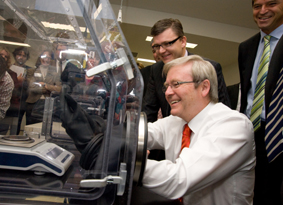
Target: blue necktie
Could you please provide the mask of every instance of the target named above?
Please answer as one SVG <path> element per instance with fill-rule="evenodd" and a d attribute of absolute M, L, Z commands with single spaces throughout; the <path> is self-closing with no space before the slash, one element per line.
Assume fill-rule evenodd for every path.
<path fill-rule="evenodd" d="M 282 133 L 283 129 L 283 67 L 280 72 L 279 80 L 277 82 L 276 88 L 272 96 L 272 99 L 270 104 L 266 122 L 265 139 L 268 161 L 271 162 L 278 156 L 282 153 L 283 147 L 283 137 Z"/>

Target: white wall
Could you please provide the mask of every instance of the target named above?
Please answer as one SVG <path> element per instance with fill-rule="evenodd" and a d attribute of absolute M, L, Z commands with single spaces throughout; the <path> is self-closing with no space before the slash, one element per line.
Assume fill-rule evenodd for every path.
<path fill-rule="evenodd" d="M 239 43 L 240 43 L 249 38 L 258 32 L 258 29 L 252 29 L 236 26 L 205 20 L 198 19 L 174 14 L 170 14 L 170 17 L 178 19 L 182 22 L 185 34 L 187 33 L 218 39 Z M 168 13 L 159 12 L 151 10 L 147 10 L 131 7 L 123 6 L 123 22 L 126 23 L 140 25 L 150 27 L 157 21 L 164 18 L 168 18 Z M 240 82 L 238 67 L 237 63 L 226 67 L 228 66 L 222 68 L 225 81 L 227 85 L 231 85 Z M 120 6 L 116 5 L 112 5 L 115 14 L 117 15 L 119 10 Z M 140 18 L 141 15 L 144 18 Z M 143 15 L 146 13 L 148 15 Z"/>
<path fill-rule="evenodd" d="M 238 69 L 238 64 L 234 64 L 227 67 L 223 68 L 222 69 L 222 70 L 226 84 L 227 86 L 235 84 L 240 82 L 239 70 Z"/>
<path fill-rule="evenodd" d="M 257 33 L 259 31 L 256 29 L 252 29 L 236 26 L 205 20 L 198 19 L 174 14 L 170 14 L 170 17 L 173 18 L 179 19 L 182 23 L 185 34 L 186 33 L 219 39 L 235 42 L 239 43 L 247 39 Z M 168 18 L 168 13 L 154 11 L 152 10 L 148 10 L 131 7 L 123 6 L 123 22 L 126 23 L 144 26 L 151 27 L 159 20 L 164 18 Z M 112 4 L 112 7 L 117 17 L 120 6 Z M 143 15 L 146 13 L 148 15 Z"/>

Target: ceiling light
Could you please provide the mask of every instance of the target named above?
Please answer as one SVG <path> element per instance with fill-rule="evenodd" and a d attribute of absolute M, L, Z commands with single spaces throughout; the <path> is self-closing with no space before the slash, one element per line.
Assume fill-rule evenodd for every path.
<path fill-rule="evenodd" d="M 153 37 L 151 36 L 147 36 L 146 38 L 146 42 L 147 41 L 151 42 Z"/>
<path fill-rule="evenodd" d="M 62 58 L 62 54 L 65 53 L 79 55 L 83 55 L 87 56 L 87 53 L 86 52 L 82 50 L 72 49 L 67 49 L 69 50 L 60 51 L 59 58 Z"/>
<path fill-rule="evenodd" d="M 100 4 L 96 11 L 95 11 L 93 15 L 93 19 L 97 19 L 97 18 L 99 15 L 102 9 L 102 4 Z"/>
<path fill-rule="evenodd" d="M 40 22 L 44 25 L 44 27 L 48 28 L 57 29 L 64 30 L 75 31 L 74 27 L 71 25 L 62 24 L 58 23 L 51 23 L 43 21 Z M 79 27 L 81 32 L 85 32 L 86 27 Z"/>
<path fill-rule="evenodd" d="M 186 43 L 186 47 L 188 48 L 192 48 L 192 49 L 196 47 L 198 44 L 188 43 Z"/>
<path fill-rule="evenodd" d="M 6 41 L 0 40 L 0 45 L 1 43 L 4 44 L 15 45 L 19 46 L 30 47 L 30 45 L 25 43 L 20 43 L 16 42 Z"/>
<path fill-rule="evenodd" d="M 156 61 L 155 60 L 145 59 L 141 58 L 137 58 L 137 61 L 147 62 L 152 63 L 156 63 Z"/>
<path fill-rule="evenodd" d="M 189 48 L 193 49 L 199 44 L 187 43 L 186 43 L 186 47 Z M 147 36 L 146 38 L 146 42 L 147 41 L 151 42 L 153 37 L 151 36 Z"/>

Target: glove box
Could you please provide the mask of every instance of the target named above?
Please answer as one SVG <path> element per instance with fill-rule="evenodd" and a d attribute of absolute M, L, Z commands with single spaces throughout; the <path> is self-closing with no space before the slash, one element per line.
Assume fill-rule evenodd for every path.
<path fill-rule="evenodd" d="M 96 204 L 129 204 L 133 187 L 141 184 L 146 158 L 147 126 L 146 116 L 141 111 L 143 88 L 143 80 L 138 68 L 108 0 L 75 0 L 2 0 L 0 4 L 0 23 L 4 26 L 1 30 L 1 48 L 9 53 L 11 62 L 16 62 L 9 71 L 13 85 L 13 91 L 7 94 L 10 100 L 8 109 L 1 107 L 1 113 L 5 113 L 0 119 L 0 197 L 12 202 L 17 199 L 26 200 L 44 196 L 57 197 L 68 203 L 81 204 L 85 203 Z"/>

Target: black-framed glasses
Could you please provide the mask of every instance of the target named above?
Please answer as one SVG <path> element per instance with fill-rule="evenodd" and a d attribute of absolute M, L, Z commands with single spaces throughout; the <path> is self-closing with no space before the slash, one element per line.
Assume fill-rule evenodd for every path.
<path fill-rule="evenodd" d="M 169 42 L 165 42 L 160 44 L 161 45 L 157 44 L 156 44 L 152 46 L 152 50 L 156 52 L 157 51 L 159 51 L 160 47 L 164 48 L 165 49 L 173 45 L 176 41 L 182 37 L 183 36 L 180 36 L 175 39 Z"/>
<path fill-rule="evenodd" d="M 195 83 L 195 81 L 181 81 L 183 82 L 179 81 L 175 81 L 177 82 L 173 82 L 171 85 L 169 84 L 164 84 L 164 87 L 163 85 L 162 91 L 165 93 L 169 86 L 171 87 L 172 91 L 173 90 L 177 89 L 180 85 L 188 83 Z"/>

